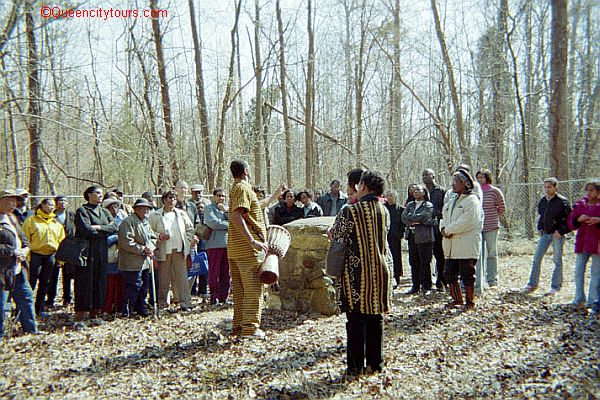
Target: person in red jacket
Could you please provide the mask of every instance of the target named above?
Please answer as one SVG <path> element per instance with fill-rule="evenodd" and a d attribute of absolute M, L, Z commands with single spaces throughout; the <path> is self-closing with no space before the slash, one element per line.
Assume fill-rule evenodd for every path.
<path fill-rule="evenodd" d="M 578 305 L 585 303 L 584 280 L 586 266 L 591 257 L 591 273 L 587 303 L 590 305 L 599 297 L 596 291 L 600 278 L 600 181 L 593 181 L 587 183 L 585 187 L 586 195 L 577 201 L 568 219 L 569 227 L 577 232 L 575 242 L 576 263 L 575 272 L 575 297 L 573 303 Z"/>

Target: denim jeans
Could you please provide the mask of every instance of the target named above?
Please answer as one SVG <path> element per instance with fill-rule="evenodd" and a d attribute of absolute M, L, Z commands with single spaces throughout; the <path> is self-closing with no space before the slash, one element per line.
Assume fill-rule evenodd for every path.
<path fill-rule="evenodd" d="M 497 245 L 498 229 L 486 232 L 482 232 L 482 237 L 481 252 L 476 267 L 476 281 L 475 285 L 476 289 L 480 289 L 483 275 L 486 277 L 485 282 L 491 286 L 496 286 L 498 283 L 497 256 Z"/>
<path fill-rule="evenodd" d="M 29 332 L 33 333 L 37 332 L 37 328 L 34 313 L 34 297 L 33 292 L 23 272 L 21 272 L 15 277 L 15 281 L 12 289 L 10 292 L 12 298 L 16 304 L 16 309 L 19 315 L 19 319 L 22 325 L 24 332 Z M 3 310 L 5 305 L 7 302 L 9 292 L 2 290 L 0 297 L 0 310 Z M 4 312 L 0 312 L 0 340 L 4 333 Z"/>
<path fill-rule="evenodd" d="M 584 287 L 584 280 L 587 261 L 591 258 L 592 259 L 591 266 L 591 272 L 588 297 L 587 302 L 588 304 L 592 304 L 596 300 L 597 296 L 596 289 L 599 283 L 600 277 L 600 256 L 598 255 L 587 253 L 579 253 L 576 255 L 575 276 L 575 297 L 573 302 L 577 304 L 586 302 Z"/>
<path fill-rule="evenodd" d="M 531 272 L 528 285 L 534 288 L 538 287 L 541 268 L 541 264 L 543 257 L 551 244 L 553 248 L 553 260 L 555 267 L 552 276 L 551 289 L 560 290 L 562 286 L 563 278 L 563 266 L 562 259 L 564 240 L 564 235 L 557 239 L 554 239 L 552 234 L 544 233 L 538 241 L 533 260 Z"/>

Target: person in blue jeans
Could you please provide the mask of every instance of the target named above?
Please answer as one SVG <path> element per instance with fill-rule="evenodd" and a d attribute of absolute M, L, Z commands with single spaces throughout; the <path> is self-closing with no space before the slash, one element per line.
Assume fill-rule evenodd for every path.
<path fill-rule="evenodd" d="M 541 264 L 543 257 L 551 244 L 553 248 L 553 260 L 555 267 L 552 276 L 550 295 L 558 293 L 562 287 L 563 277 L 563 264 L 562 259 L 564 242 L 565 236 L 570 230 L 567 223 L 567 219 L 571 211 L 571 207 L 568 200 L 563 196 L 558 193 L 558 182 L 556 178 L 551 177 L 544 180 L 544 186 L 546 194 L 538 203 L 538 210 L 539 218 L 537 226 L 540 235 L 534 255 L 531 272 L 528 284 L 523 289 L 524 292 L 530 293 L 536 290 L 538 286 L 541 268 Z"/>
<path fill-rule="evenodd" d="M 13 191 L 5 190 L 0 193 L 0 341 L 4 333 L 4 310 L 9 294 L 16 304 L 18 316 L 25 333 L 38 333 L 34 310 L 34 295 L 25 274 L 25 259 L 29 250 L 29 243 L 18 222 L 12 213 L 17 204 L 17 196 Z"/>

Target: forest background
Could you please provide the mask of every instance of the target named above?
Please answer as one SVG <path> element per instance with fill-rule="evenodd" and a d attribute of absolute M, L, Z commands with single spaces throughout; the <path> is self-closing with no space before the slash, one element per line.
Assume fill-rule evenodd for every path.
<path fill-rule="evenodd" d="M 598 141 L 600 90 L 600 5 L 598 1 L 456 0 L 376 0 L 80 1 L 11 0 L 0 3 L 0 95 L 1 185 L 25 187 L 34 195 L 62 193 L 79 195 L 91 183 L 110 189 L 117 185 L 133 195 L 149 189 L 157 194 L 180 178 L 211 188 L 229 185 L 228 163 L 234 158 L 246 158 L 253 167 L 253 182 L 271 190 L 282 181 L 293 188 L 323 188 L 357 164 L 382 172 L 403 197 L 407 183 L 419 181 L 422 168 L 434 168 L 439 182 L 447 186 L 453 165 L 462 162 L 492 170 L 495 182 L 505 190 L 513 221 L 518 221 L 523 233 L 531 236 L 541 179 L 553 175 L 568 183 L 560 186 L 572 200 L 581 194 L 585 180 L 599 175 Z M 42 8 L 62 9 L 155 10 L 156 18 L 42 18 Z"/>

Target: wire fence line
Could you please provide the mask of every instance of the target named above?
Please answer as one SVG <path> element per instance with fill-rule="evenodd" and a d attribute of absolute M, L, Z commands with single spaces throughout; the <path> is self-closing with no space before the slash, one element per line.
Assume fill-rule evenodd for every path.
<path fill-rule="evenodd" d="M 510 229 L 501 231 L 502 236 L 510 240 L 514 238 L 530 238 L 534 237 L 537 231 L 537 205 L 542 196 L 545 194 L 543 184 L 541 181 L 530 183 L 516 183 L 497 185 L 504 194 L 507 207 L 506 215 L 510 225 Z M 587 182 L 592 181 L 599 181 L 600 178 L 591 178 L 589 179 L 579 179 L 564 181 L 559 181 L 558 188 L 558 192 L 567 198 L 572 205 L 585 194 L 584 188 Z M 66 196 L 71 204 L 71 209 L 79 206 L 85 202 L 81 195 L 68 195 Z M 133 195 L 124 195 L 123 197 L 126 203 L 133 204 L 139 196 Z M 53 197 L 39 195 L 30 197 L 40 200 L 46 197 Z M 203 197 L 209 198 L 209 195 L 203 194 Z M 154 196 L 159 201 L 161 196 Z"/>

